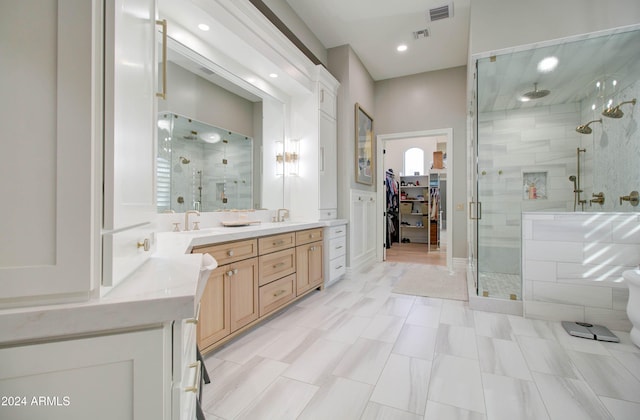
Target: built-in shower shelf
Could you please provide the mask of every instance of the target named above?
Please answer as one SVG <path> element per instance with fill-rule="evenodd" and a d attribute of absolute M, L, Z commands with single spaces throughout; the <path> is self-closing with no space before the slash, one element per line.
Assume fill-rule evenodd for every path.
<path fill-rule="evenodd" d="M 523 199 L 528 200 L 547 199 L 547 171 L 542 172 L 523 172 Z"/>

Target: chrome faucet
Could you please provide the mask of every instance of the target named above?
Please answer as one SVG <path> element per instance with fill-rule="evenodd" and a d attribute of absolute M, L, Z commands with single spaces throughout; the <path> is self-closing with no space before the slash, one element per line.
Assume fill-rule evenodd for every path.
<path fill-rule="evenodd" d="M 185 212 L 184 231 L 189 231 L 189 214 L 195 214 L 198 216 L 200 216 L 200 212 L 196 210 L 189 210 Z"/>
<path fill-rule="evenodd" d="M 289 217 L 289 211 L 288 209 L 280 208 L 282 209 L 278 209 L 276 215 L 276 221 L 279 222 L 284 222 L 287 217 Z M 282 211 L 282 215 L 281 217 L 281 213 Z"/>

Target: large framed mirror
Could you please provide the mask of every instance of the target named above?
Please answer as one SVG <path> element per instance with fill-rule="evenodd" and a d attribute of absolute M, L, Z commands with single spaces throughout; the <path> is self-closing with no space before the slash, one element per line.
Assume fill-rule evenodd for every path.
<path fill-rule="evenodd" d="M 158 117 L 157 197 L 158 209 L 162 213 L 168 211 L 183 212 L 188 210 L 209 211 L 218 211 L 230 209 L 243 209 L 260 208 L 260 186 L 253 183 L 255 171 L 261 172 L 259 162 L 254 162 L 254 143 L 252 138 L 217 127 L 170 112 L 163 112 Z"/>
<path fill-rule="evenodd" d="M 284 176 L 275 173 L 275 165 L 264 165 L 265 156 L 275 155 L 275 149 L 284 137 L 284 104 L 270 95 L 230 75 L 214 63 L 179 42 L 170 38 L 168 43 L 167 78 L 168 91 L 167 100 L 159 101 L 158 112 L 157 199 L 159 212 L 184 212 L 188 210 L 209 211 L 222 211 L 236 209 L 281 208 L 284 202 Z"/>

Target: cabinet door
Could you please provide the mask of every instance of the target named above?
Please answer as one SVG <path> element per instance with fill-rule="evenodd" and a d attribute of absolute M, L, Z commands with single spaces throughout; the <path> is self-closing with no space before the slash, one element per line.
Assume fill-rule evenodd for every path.
<path fill-rule="evenodd" d="M 0 371 L 0 396 L 22 396 L 26 404 L 19 406 L 1 406 L 0 412 L 3 419 L 29 419 L 44 418 L 53 420 L 82 419 L 102 420 L 123 419 L 168 419 L 170 414 L 166 405 L 171 393 L 171 337 L 170 328 L 159 328 L 142 331 L 5 348 L 0 349 L 2 364 Z"/>
<path fill-rule="evenodd" d="M 230 290 L 230 305 L 231 313 L 230 317 L 231 331 L 232 332 L 257 319 L 259 315 L 258 289 L 259 285 L 258 270 L 258 258 L 253 258 L 232 264 L 228 264 L 226 274 L 229 278 Z"/>
<path fill-rule="evenodd" d="M 214 270 L 211 274 L 208 280 L 200 302 L 200 314 L 198 322 L 197 335 L 197 340 L 199 348 L 203 350 L 212 344 L 227 336 L 231 333 L 230 310 L 230 294 L 229 277 L 225 274 L 229 266 L 222 266 Z"/>
<path fill-rule="evenodd" d="M 104 158 L 104 229 L 108 231 L 125 228 L 152 221 L 156 214 L 155 197 L 156 79 L 157 68 L 156 55 L 156 13 L 155 0 L 107 0 L 105 6 L 105 113 L 104 129 L 105 133 Z"/>
<path fill-rule="evenodd" d="M 320 118 L 319 134 L 320 138 L 319 164 L 320 180 L 320 194 L 319 201 L 321 209 L 333 209 L 337 208 L 337 131 L 336 120 L 328 116 L 324 112 L 319 112 Z"/>
<path fill-rule="evenodd" d="M 91 289 L 95 288 L 93 267 L 99 256 L 99 235 L 93 220 L 100 220 L 101 175 L 100 171 L 102 90 L 101 85 L 102 27 L 101 2 L 88 0 L 48 1 L 3 0 L 0 4 L 0 96 L 0 113 L 5 123 L 2 128 L 2 161 L 0 175 L 0 279 L 2 300 L 20 299 L 21 305 L 27 305 L 43 296 L 47 303 L 74 300 L 86 300 Z"/>
<path fill-rule="evenodd" d="M 296 271 L 297 283 L 296 291 L 298 296 L 314 287 L 321 285 L 324 279 L 323 258 L 323 242 L 315 242 L 308 244 L 296 247 L 296 255 L 297 273 Z"/>

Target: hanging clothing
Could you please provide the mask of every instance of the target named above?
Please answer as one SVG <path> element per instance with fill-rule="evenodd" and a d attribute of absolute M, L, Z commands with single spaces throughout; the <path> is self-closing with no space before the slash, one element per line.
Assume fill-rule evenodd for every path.
<path fill-rule="evenodd" d="M 387 232 L 386 239 L 386 248 L 390 248 L 393 242 L 398 242 L 399 234 L 399 225 L 398 227 L 399 219 L 398 215 L 399 207 L 399 184 L 395 179 L 395 175 L 392 168 L 386 171 L 385 181 L 386 197 Z"/>

